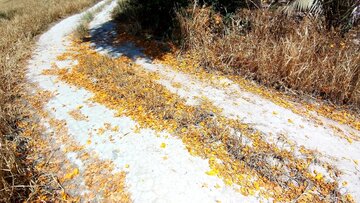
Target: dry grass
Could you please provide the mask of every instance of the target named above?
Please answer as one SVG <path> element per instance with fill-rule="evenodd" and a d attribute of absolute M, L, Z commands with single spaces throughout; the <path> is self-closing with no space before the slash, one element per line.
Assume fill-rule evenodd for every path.
<path fill-rule="evenodd" d="M 23 121 L 29 122 L 31 120 L 28 106 L 24 101 L 26 81 L 24 75 L 26 63 L 26 59 L 30 56 L 36 36 L 49 27 L 49 24 L 72 13 L 77 12 L 97 1 L 95 0 L 75 0 L 71 1 L 61 0 L 30 0 L 26 1 L 22 0 L 14 0 L 10 1 L 0 0 L 0 37 L 0 106 L 0 165 L 1 169 L 0 176 L 0 202 L 19 202 L 27 199 L 30 192 L 32 192 L 30 184 L 35 176 L 32 164 L 30 160 L 26 160 L 26 156 L 29 152 L 29 138 L 22 137 L 22 129 L 17 125 Z M 33 133 L 30 138 L 34 138 L 37 136 Z"/>
<path fill-rule="evenodd" d="M 92 21 L 94 17 L 93 13 L 89 12 L 87 12 L 81 20 L 81 22 L 77 27 L 74 34 L 75 34 L 76 37 L 83 40 L 84 39 L 89 36 L 88 24 Z"/>
<path fill-rule="evenodd" d="M 85 14 L 82 18 L 80 23 L 75 30 L 74 34 L 76 38 L 80 39 L 81 40 L 87 40 L 89 37 L 89 24 L 94 18 L 95 14 L 99 13 L 104 7 L 107 4 L 111 3 L 111 1 L 107 1 L 106 4 L 104 4 L 100 6 L 93 11 L 85 13 Z"/>
<path fill-rule="evenodd" d="M 360 105 L 360 54 L 359 56 L 360 46 L 354 43 L 354 37 L 360 38 L 359 27 L 353 29 L 344 37 L 334 31 L 327 31 L 319 20 L 306 17 L 290 18 L 276 11 L 264 10 L 240 10 L 230 18 L 226 18 L 213 12 L 210 8 L 199 9 L 183 11 L 178 13 L 178 18 L 182 33 L 185 38 L 185 43 L 200 65 L 208 70 L 217 70 L 229 75 L 241 75 L 256 81 L 261 84 L 283 91 L 289 90 L 322 98 L 336 104 L 344 104 L 359 109 Z"/>
<path fill-rule="evenodd" d="M 337 182 L 327 183 L 309 174 L 309 165 L 318 161 L 312 152 L 303 148 L 301 152 L 306 159 L 294 157 L 292 152 L 278 148 L 276 144 L 270 144 L 265 141 L 266 136 L 247 125 L 221 116 L 220 111 L 205 101 L 204 103 L 198 106 L 188 106 L 185 101 L 155 82 L 158 78 L 157 74 L 145 72 L 141 67 L 135 65 L 127 56 L 114 59 L 93 52 L 88 43 L 77 45 L 72 48 L 73 53 L 64 54 L 64 59 L 78 60 L 79 64 L 75 65 L 71 70 L 55 68 L 44 71 L 44 74 L 58 75 L 60 79 L 70 84 L 82 87 L 94 93 L 93 100 L 117 111 L 119 116 L 128 116 L 137 121 L 141 127 L 151 128 L 160 132 L 167 131 L 181 138 L 190 154 L 208 158 L 211 170 L 206 173 L 210 175 L 216 175 L 222 178 L 227 185 L 235 183 L 242 186 L 241 193 L 245 195 L 253 195 L 257 191 L 266 196 L 270 196 L 280 201 L 290 202 L 295 199 L 322 201 L 345 201 L 346 197 L 339 194 Z M 321 193 L 314 195 L 305 194 L 307 187 L 313 186 Z M 335 174 L 336 169 L 328 168 L 328 173 Z M 278 141 L 288 144 L 285 137 Z M 242 136 L 234 136 L 234 130 Z M 264 187 L 265 191 L 258 189 Z"/>

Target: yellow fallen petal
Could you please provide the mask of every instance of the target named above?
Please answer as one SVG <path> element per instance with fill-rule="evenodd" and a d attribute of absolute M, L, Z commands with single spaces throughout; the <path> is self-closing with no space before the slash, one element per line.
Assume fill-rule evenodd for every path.
<path fill-rule="evenodd" d="M 139 126 L 136 126 L 134 130 L 134 133 L 140 133 L 140 129 L 141 130 Z"/>
<path fill-rule="evenodd" d="M 351 138 L 347 137 L 346 136 L 346 140 L 351 144 L 353 143 L 353 140 Z"/>
<path fill-rule="evenodd" d="M 350 194 L 347 194 L 345 195 L 347 202 L 355 202 L 353 198 Z"/>
<path fill-rule="evenodd" d="M 112 130 L 114 132 L 118 132 L 119 130 L 119 126 L 115 126 Z"/>
<path fill-rule="evenodd" d="M 160 146 L 161 148 L 165 148 L 166 146 L 165 142 L 164 144 L 163 142 Z"/>
<path fill-rule="evenodd" d="M 204 173 L 208 174 L 206 175 L 214 176 L 218 174 L 218 171 L 213 169 Z"/>
<path fill-rule="evenodd" d="M 71 172 L 66 174 L 64 177 L 65 180 L 73 179 L 75 176 L 79 174 L 79 170 L 80 169 L 76 168 Z"/>
<path fill-rule="evenodd" d="M 225 179 L 224 181 L 226 185 L 231 186 L 233 184 L 232 180 L 228 179 Z"/>
<path fill-rule="evenodd" d="M 242 195 L 247 196 L 249 195 L 248 191 L 245 187 L 241 187 L 240 192 Z"/>
<path fill-rule="evenodd" d="M 321 173 L 318 173 L 315 177 L 315 179 L 319 181 L 320 180 L 324 177 L 323 176 Z"/>
<path fill-rule="evenodd" d="M 61 192 L 61 195 L 63 200 L 67 200 L 68 197 L 66 193 L 65 192 Z"/>
<path fill-rule="evenodd" d="M 253 184 L 255 189 L 258 190 L 260 189 L 260 186 L 258 182 L 254 182 L 254 184 Z"/>
<path fill-rule="evenodd" d="M 129 168 L 129 164 L 125 164 L 125 168 Z"/>

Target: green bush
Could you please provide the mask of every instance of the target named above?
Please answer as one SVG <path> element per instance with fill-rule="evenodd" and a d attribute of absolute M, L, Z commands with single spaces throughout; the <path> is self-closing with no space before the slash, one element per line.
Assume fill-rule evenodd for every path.
<path fill-rule="evenodd" d="M 139 34 L 139 32 L 150 32 L 155 35 L 160 36 L 165 36 L 171 34 L 178 23 L 176 21 L 175 11 L 185 7 L 195 2 L 199 6 L 212 6 L 214 10 L 223 14 L 233 13 L 238 8 L 255 8 L 260 6 L 260 0 L 196 0 L 198 1 L 192 0 L 126 0 L 124 1 L 119 1 L 119 5 L 115 12 L 115 14 L 117 19 L 127 23 L 128 27 L 133 34 Z"/>
<path fill-rule="evenodd" d="M 261 1 L 259 0 L 204 0 L 199 2 L 203 5 L 205 4 L 211 6 L 217 11 L 221 12 L 223 14 L 232 13 L 236 11 L 236 9 L 241 8 L 259 8 L 261 4 Z"/>
<path fill-rule="evenodd" d="M 125 1 L 119 2 L 119 7 L 117 17 L 117 19 L 128 21 L 130 23 L 135 24 L 139 24 L 142 30 L 150 31 L 154 34 L 159 35 L 165 35 L 169 33 L 173 27 L 174 23 L 175 9 L 186 6 L 188 4 L 188 0 L 129 0 Z"/>

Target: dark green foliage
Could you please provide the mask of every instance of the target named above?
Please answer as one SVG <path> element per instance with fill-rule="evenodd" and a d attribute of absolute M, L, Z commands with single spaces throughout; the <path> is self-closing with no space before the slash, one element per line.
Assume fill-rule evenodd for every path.
<path fill-rule="evenodd" d="M 7 11 L 3 12 L 5 11 L 0 11 L 0 20 L 3 19 L 9 20 L 14 17 L 17 11 L 15 10 L 9 10 L 11 11 Z"/>
<path fill-rule="evenodd" d="M 328 28 L 329 27 L 341 27 L 341 31 L 346 31 L 351 28 L 351 24 L 352 12 L 353 11 L 355 7 L 359 6 L 360 1 L 358 0 L 327 0 L 323 2 L 324 12 Z"/>
<path fill-rule="evenodd" d="M 196 6 L 212 6 L 216 12 L 220 12 L 225 15 L 226 14 L 233 13 L 238 8 L 256 8 L 260 6 L 260 0 L 196 0 L 198 1 L 192 0 L 126 0 L 128 1 L 119 2 L 119 8 L 116 16 L 118 20 L 125 21 L 131 25 L 133 33 L 138 33 L 138 30 L 149 32 L 157 36 L 165 36 L 171 34 L 176 26 L 177 22 L 176 23 L 175 11 L 196 2 Z"/>
<path fill-rule="evenodd" d="M 296 12 L 302 11 L 300 12 L 310 13 L 316 16 L 323 16 L 325 20 L 327 28 L 340 28 L 341 31 L 344 32 L 348 31 L 352 26 L 356 25 L 356 7 L 359 7 L 360 1 L 358 0 L 299 0 L 288 0 L 288 4 L 285 8 L 289 14 L 294 14 L 294 10 Z"/>
<path fill-rule="evenodd" d="M 164 35 L 169 33 L 173 27 L 174 23 L 175 9 L 178 8 L 187 6 L 189 0 L 129 0 L 122 5 L 122 10 L 117 17 L 117 18 L 121 20 L 132 21 L 132 22 L 136 21 L 140 24 L 142 29 L 149 31 L 157 35 Z"/>
<path fill-rule="evenodd" d="M 223 14 L 232 13 L 236 11 L 236 9 L 241 8 L 259 8 L 261 4 L 261 1 L 259 0 L 214 0 L 201 0 L 198 2 L 202 5 L 208 5 L 212 6 L 215 10 L 220 12 Z"/>
<path fill-rule="evenodd" d="M 120 3 L 121 5 L 117 17 L 119 19 L 126 22 L 131 28 L 133 34 L 139 34 L 139 32 L 144 32 L 153 34 L 153 35 L 162 37 L 167 36 L 172 36 L 176 35 L 176 28 L 178 24 L 176 18 L 175 11 L 180 10 L 194 4 L 201 7 L 210 5 L 215 13 L 220 13 L 227 19 L 234 14 L 236 10 L 244 8 L 249 9 L 262 9 L 262 0 L 127 0 Z M 326 24 L 328 28 L 335 27 L 339 27 L 344 33 L 354 25 L 350 23 L 353 16 L 352 12 L 355 7 L 359 5 L 360 0 L 319 0 L 315 1 L 303 0 L 287 0 L 286 4 L 293 5 L 297 2 L 308 2 L 306 3 L 301 3 L 302 6 L 307 5 L 308 9 L 299 9 L 303 12 L 314 10 L 314 6 L 318 6 L 318 10 L 324 17 Z M 285 5 L 278 0 L 264 2 L 272 2 L 272 5 L 276 8 L 284 6 Z"/>

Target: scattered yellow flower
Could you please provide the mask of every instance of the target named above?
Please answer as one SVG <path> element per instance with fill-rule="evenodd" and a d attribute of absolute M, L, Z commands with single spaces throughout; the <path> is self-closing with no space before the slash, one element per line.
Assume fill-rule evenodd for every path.
<path fill-rule="evenodd" d="M 118 132 L 119 130 L 119 126 L 115 126 L 112 130 L 114 132 Z"/>
<path fill-rule="evenodd" d="M 260 189 L 260 186 L 258 182 L 254 182 L 254 184 L 253 184 L 255 189 L 258 190 Z"/>
<path fill-rule="evenodd" d="M 323 179 L 323 175 L 321 173 L 317 173 L 315 177 L 316 180 L 321 181 L 319 180 Z"/>
<path fill-rule="evenodd" d="M 66 201 L 68 197 L 68 196 L 64 191 L 60 193 L 62 194 L 61 195 L 62 199 Z"/>
<path fill-rule="evenodd" d="M 67 173 L 64 177 L 65 180 L 69 180 L 74 178 L 75 176 L 79 174 L 79 170 L 80 169 L 76 168 L 74 169 L 73 170 L 73 171 L 69 173 Z"/>
<path fill-rule="evenodd" d="M 134 128 L 135 132 L 140 132 L 140 127 L 146 127 L 153 128 L 157 131 L 167 130 L 168 132 L 172 132 L 180 127 L 180 131 L 183 133 L 182 138 L 190 154 L 195 155 L 210 155 L 209 160 L 212 170 L 205 172 L 208 175 L 214 176 L 218 175 L 224 179 L 225 184 L 232 184 L 232 180 L 237 184 L 242 184 L 240 191 L 244 194 L 255 194 L 260 188 L 260 183 L 266 188 L 266 183 L 261 181 L 252 183 L 251 179 L 252 175 L 243 170 L 243 166 L 234 164 L 228 157 L 223 145 L 219 146 L 210 144 L 203 145 L 204 141 L 200 139 L 203 132 L 207 135 L 206 128 L 192 128 L 199 125 L 204 127 L 210 124 L 206 119 L 199 123 L 190 123 L 188 128 L 181 128 L 182 125 L 177 120 L 170 118 L 165 120 L 160 116 L 152 114 L 151 107 L 144 98 L 139 99 L 128 94 L 134 92 L 129 90 L 135 90 L 133 87 L 134 83 L 125 84 L 124 88 L 111 87 L 120 94 L 127 94 L 128 97 L 117 99 L 110 96 L 110 92 L 105 93 L 106 91 L 102 89 L 97 89 L 97 86 L 84 80 L 75 82 L 96 93 L 95 101 L 102 103 L 110 107 L 116 109 L 119 107 L 117 116 L 124 115 L 129 116 L 139 122 L 139 126 Z M 138 88 L 136 90 L 143 94 L 161 96 L 158 98 L 167 98 L 161 102 L 169 106 L 169 110 L 174 110 L 176 116 L 184 112 L 191 114 L 195 112 L 190 108 L 181 102 L 174 106 L 173 103 L 178 99 L 170 93 L 166 91 L 161 91 L 162 89 L 153 84 L 151 80 L 147 81 L 144 89 Z M 242 150 L 245 154 L 249 154 L 253 153 L 252 148 L 254 146 L 258 149 L 268 146 L 261 142 L 254 142 L 253 146 L 248 146 Z M 138 71 L 134 71 L 137 78 L 142 78 L 141 82 L 146 80 L 147 74 Z M 228 119 L 219 116 L 220 129 L 227 125 Z M 247 126 L 243 125 L 245 134 L 250 140 L 257 137 L 262 135 L 252 134 L 247 135 Z M 281 100 L 272 99 L 277 101 L 278 104 L 287 108 L 292 108 L 292 105 Z M 67 77 L 67 81 L 74 83 L 72 79 L 77 79 L 76 74 L 68 75 L 61 75 Z M 232 168 L 224 168 L 217 165 L 221 162 L 228 164 Z M 281 187 L 278 187 L 273 190 L 281 195 L 283 191 Z M 314 173 L 317 174 L 315 178 L 320 180 L 324 177 L 320 174 Z M 304 165 L 299 167 L 300 171 L 309 167 Z M 166 144 L 162 143 L 159 147 L 166 148 Z M 210 106 L 203 105 L 204 109 L 210 109 Z M 275 152 L 282 156 L 276 147 Z M 184 134 L 189 129 L 192 133 Z M 273 110 L 272 115 L 279 114 Z M 290 119 L 288 119 L 289 124 L 294 122 Z M 217 114 L 222 111 L 212 111 Z M 220 187 L 217 183 L 214 187 L 218 188 Z M 110 86 L 114 84 L 103 83 Z M 164 156 L 163 159 L 166 160 L 168 156 Z M 206 101 L 206 96 L 201 98 Z M 264 95 L 267 92 L 259 92 Z M 126 163 L 125 168 L 130 167 Z M 109 69 L 105 66 L 100 68 Z M 157 93 L 162 92 L 163 96 Z M 270 98 L 271 94 L 265 97 Z M 219 160 L 218 164 L 215 160 Z M 269 148 L 274 147 L 270 145 Z M 186 69 L 185 65 L 183 68 Z"/>
<path fill-rule="evenodd" d="M 351 144 L 353 143 L 353 140 L 351 138 L 347 137 L 346 136 L 346 140 Z"/>
<path fill-rule="evenodd" d="M 230 179 L 225 179 L 224 181 L 226 185 L 231 186 L 233 183 L 234 182 Z"/>
<path fill-rule="evenodd" d="M 211 170 L 206 172 L 207 175 L 214 176 L 218 174 L 220 172 L 218 170 L 214 169 Z"/>
<path fill-rule="evenodd" d="M 247 196 L 249 195 L 248 191 L 245 187 L 241 187 L 240 192 L 242 195 Z"/>
<path fill-rule="evenodd" d="M 355 202 L 353 198 L 350 194 L 347 194 L 345 195 L 347 202 Z"/>
<path fill-rule="evenodd" d="M 251 189 L 249 189 L 249 194 L 253 196 L 254 194 L 255 196 L 255 190 Z"/>

